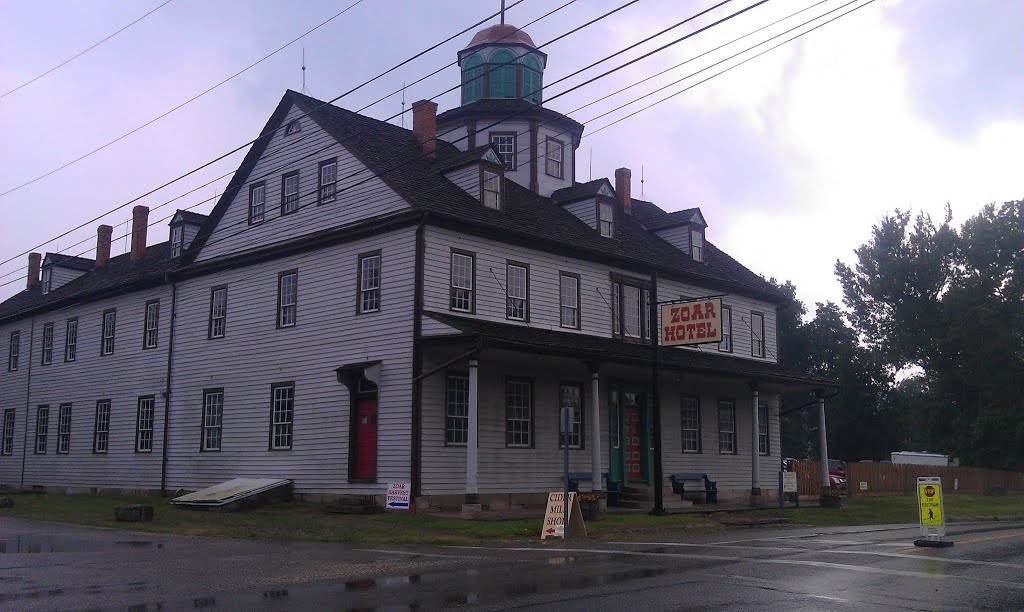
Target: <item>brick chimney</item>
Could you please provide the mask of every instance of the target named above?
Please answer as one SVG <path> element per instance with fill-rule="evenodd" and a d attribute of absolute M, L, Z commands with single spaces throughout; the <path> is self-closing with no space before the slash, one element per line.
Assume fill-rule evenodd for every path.
<path fill-rule="evenodd" d="M 41 257 L 40 253 L 33 252 L 28 255 L 27 289 L 32 289 L 40 285 L 40 273 Z"/>
<path fill-rule="evenodd" d="M 149 211 L 148 207 L 139 205 L 133 208 L 133 213 L 130 260 L 134 263 L 142 260 L 145 254 L 147 239 L 148 215 Z"/>
<path fill-rule="evenodd" d="M 110 258 L 111 240 L 113 228 L 109 225 L 100 225 L 97 229 L 97 242 L 94 267 L 98 269 L 106 267 Z"/>
<path fill-rule="evenodd" d="M 425 154 L 433 154 L 436 148 L 436 116 L 438 105 L 428 100 L 420 100 L 412 103 L 413 117 L 413 131 L 422 147 Z"/>
<path fill-rule="evenodd" d="M 615 171 L 615 191 L 619 198 L 624 213 L 631 215 L 631 170 L 628 168 L 620 168 Z"/>

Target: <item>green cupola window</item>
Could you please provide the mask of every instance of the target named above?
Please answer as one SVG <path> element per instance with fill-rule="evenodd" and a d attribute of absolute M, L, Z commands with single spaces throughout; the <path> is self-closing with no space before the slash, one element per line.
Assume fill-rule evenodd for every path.
<path fill-rule="evenodd" d="M 484 76 L 483 59 L 479 53 L 472 55 L 463 62 L 462 81 L 462 93 L 463 105 L 483 98 L 484 81 L 483 74 Z"/>
<path fill-rule="evenodd" d="M 504 48 L 493 53 L 489 60 L 489 98 L 516 98 L 516 70 L 515 55 Z"/>

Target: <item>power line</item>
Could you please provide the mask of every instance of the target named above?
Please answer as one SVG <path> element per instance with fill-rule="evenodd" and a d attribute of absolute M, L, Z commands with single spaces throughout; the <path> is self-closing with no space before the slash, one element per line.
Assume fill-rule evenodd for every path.
<path fill-rule="evenodd" d="M 52 238 L 0 262 L 0 265 L 7 264 L 28 253 L 43 247 L 49 243 L 62 238 L 75 231 L 87 226 L 104 217 L 141 200 L 197 172 L 242 150 L 260 139 L 276 132 L 280 127 L 265 133 L 261 133 L 257 138 L 244 143 L 237 147 L 141 195 L 136 197 Z M 415 59 L 492 18 L 500 14 L 500 10 L 471 25 L 454 35 L 403 61 L 384 72 L 366 81 L 335 98 L 331 102 L 336 101 Z M 511 9 L 526 0 L 519 0 L 505 10 Z"/>
<path fill-rule="evenodd" d="M 53 169 L 0 193 L 0 197 L 5 196 L 73 165 L 147 127 L 204 96 L 263 62 L 313 32 L 329 23 L 364 1 L 365 0 L 357 0 L 341 11 L 260 59 L 187 100 L 142 124 L 115 138 Z"/>
<path fill-rule="evenodd" d="M 48 75 L 85 54 L 141 21 L 165 6 L 174 0 L 165 0 L 164 2 L 149 11 L 111 34 L 76 54 L 29 80 L 0 95 L 1 99 L 23 88 Z"/>

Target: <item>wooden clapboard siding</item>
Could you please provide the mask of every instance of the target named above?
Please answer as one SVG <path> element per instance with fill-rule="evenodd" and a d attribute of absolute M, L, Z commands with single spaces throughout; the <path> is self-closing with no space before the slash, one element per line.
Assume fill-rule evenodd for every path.
<path fill-rule="evenodd" d="M 597 204 L 595 199 L 587 199 L 564 205 L 563 208 L 574 215 L 597 232 Z"/>
<path fill-rule="evenodd" d="M 470 164 L 470 165 L 451 171 L 445 174 L 446 178 L 476 199 L 480 199 L 480 164 Z"/>
<path fill-rule="evenodd" d="M 681 225 L 679 226 L 671 227 L 655 231 L 655 234 L 675 247 L 684 253 L 690 254 L 690 225 Z"/>
<path fill-rule="evenodd" d="M 85 273 L 84 271 L 57 265 L 50 266 L 51 272 L 51 291 L 77 278 Z"/>
<path fill-rule="evenodd" d="M 302 123 L 302 132 L 285 136 L 283 128 L 277 132 L 196 258 L 201 261 L 236 253 L 390 212 L 406 209 L 410 206 L 379 178 L 367 179 L 374 175 L 341 144 L 293 106 L 288 112 L 284 121 L 285 126 L 296 118 Z M 317 205 L 319 162 L 337 157 L 338 194 L 335 201 Z M 281 218 L 281 176 L 296 170 L 300 173 L 300 209 L 296 212 Z M 264 180 L 266 187 L 266 222 L 250 226 L 248 222 L 250 184 Z"/>
<path fill-rule="evenodd" d="M 297 492 L 381 492 L 389 481 L 410 480 L 413 296 L 415 261 L 415 228 L 406 228 L 373 237 L 184 281 L 179 287 L 179 317 L 176 329 L 168 475 L 169 487 L 194 489 L 238 476 L 293 478 Z M 337 381 L 335 369 L 343 364 L 381 359 L 383 371 L 379 393 L 378 484 L 348 484 L 349 398 L 346 387 Z M 272 383 L 295 382 L 294 449 L 268 451 Z M 358 254 L 380 249 L 382 257 L 381 312 L 356 315 Z M 203 389 L 224 388 L 223 443 L 219 452 L 199 452 Z M 276 329 L 277 273 L 298 269 L 297 324 L 292 328 Z M 211 287 L 227 285 L 228 297 L 225 338 L 207 339 Z"/>
<path fill-rule="evenodd" d="M 3 357 L 0 366 L 0 419 L 6 410 L 16 409 L 13 453 L 9 455 L 0 455 L 0 485 L 16 486 L 20 483 L 23 440 L 26 424 L 26 405 L 31 357 L 32 353 L 31 340 L 33 329 L 31 318 L 25 318 L 0 325 L 0 353 Z M 19 332 L 19 365 L 16 371 L 7 371 L 11 337 L 12 332 Z M 35 331 L 41 339 L 42 325 L 37 323 Z M 0 420 L 0 434 L 4 423 Z"/>
<path fill-rule="evenodd" d="M 538 182 L 538 194 L 547 197 L 559 189 L 572 186 L 574 182 L 574 168 L 575 154 L 571 134 L 556 128 L 541 125 L 538 130 L 537 153 L 538 168 L 537 172 Z M 563 169 L 562 178 L 548 175 L 546 171 L 546 141 L 548 137 L 559 140 L 563 143 Z"/>

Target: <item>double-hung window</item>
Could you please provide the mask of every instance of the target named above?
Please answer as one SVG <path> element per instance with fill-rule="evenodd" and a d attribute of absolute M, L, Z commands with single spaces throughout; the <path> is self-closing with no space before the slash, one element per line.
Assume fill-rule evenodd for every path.
<path fill-rule="evenodd" d="M 42 335 L 41 360 L 41 365 L 49 365 L 52 363 L 53 345 L 53 341 L 54 323 L 48 323 L 44 325 Z"/>
<path fill-rule="evenodd" d="M 506 133 L 491 133 L 490 140 L 497 150 L 506 171 L 512 171 L 516 170 L 516 148 L 517 136 L 515 132 L 510 132 Z"/>
<path fill-rule="evenodd" d="M 733 346 L 731 307 L 726 306 L 722 306 L 721 311 L 721 339 L 718 345 L 719 350 L 723 352 L 732 352 Z"/>
<path fill-rule="evenodd" d="M 172 228 L 171 235 L 171 257 L 178 257 L 181 253 L 183 246 L 183 228 L 181 225 L 177 225 Z"/>
<path fill-rule="evenodd" d="M 66 362 L 71 362 L 75 361 L 77 352 L 77 339 L 78 319 L 67 319 L 66 324 L 65 349 L 64 360 Z"/>
<path fill-rule="evenodd" d="M 758 404 L 758 451 L 760 455 L 770 455 L 769 429 L 769 424 L 768 420 L 769 416 L 767 404 Z"/>
<path fill-rule="evenodd" d="M 532 381 L 524 379 L 508 378 L 506 382 L 506 447 L 532 447 L 533 419 L 533 385 Z"/>
<path fill-rule="evenodd" d="M 0 439 L 0 454 L 5 455 L 12 455 L 14 447 L 14 431 L 16 420 L 16 409 L 8 409 L 3 412 L 2 435 L 2 439 Z"/>
<path fill-rule="evenodd" d="M 638 339 L 641 338 L 642 309 L 641 306 L 641 295 L 642 291 L 640 287 L 627 284 L 623 284 L 622 291 L 623 299 L 623 332 L 625 337 Z"/>
<path fill-rule="evenodd" d="M 278 282 L 277 319 L 277 327 L 279 328 L 295 326 L 297 317 L 297 270 L 291 270 L 279 274 Z"/>
<path fill-rule="evenodd" d="M 221 450 L 224 398 L 223 389 L 206 389 L 203 393 L 203 407 L 202 422 L 201 451 L 217 451 Z"/>
<path fill-rule="evenodd" d="M 49 409 L 48 405 L 37 406 L 37 413 L 35 439 L 35 444 L 34 449 L 36 454 L 45 454 L 47 451 L 48 427 Z"/>
<path fill-rule="evenodd" d="M 336 159 L 320 162 L 319 166 L 318 183 L 318 204 L 336 201 L 337 176 L 337 163 Z"/>
<path fill-rule="evenodd" d="M 146 349 L 157 347 L 159 330 L 159 300 L 155 300 L 145 303 L 144 320 L 144 339 L 143 348 Z"/>
<path fill-rule="evenodd" d="M 507 297 L 506 318 L 518 321 L 528 321 L 528 286 L 529 268 L 524 264 L 508 262 L 506 272 Z"/>
<path fill-rule="evenodd" d="M 294 396 L 294 384 L 276 384 L 272 386 L 272 401 L 270 447 L 274 450 L 284 450 L 292 448 L 293 438 Z"/>
<path fill-rule="evenodd" d="M 367 313 L 379 311 L 381 306 L 381 282 L 382 270 L 381 251 L 359 255 L 358 264 L 359 274 L 358 313 Z"/>
<path fill-rule="evenodd" d="M 752 355 L 756 357 L 765 357 L 764 331 L 764 314 L 751 312 L 751 347 Z"/>
<path fill-rule="evenodd" d="M 704 235 L 702 231 L 695 229 L 691 229 L 690 236 L 691 255 L 694 261 L 703 262 L 704 260 Z"/>
<path fill-rule="evenodd" d="M 72 404 L 68 403 L 64 403 L 59 405 L 58 422 L 57 454 L 65 454 L 69 453 L 70 445 Z"/>
<path fill-rule="evenodd" d="M 570 384 L 562 383 L 559 389 L 559 412 L 558 416 L 560 437 L 559 442 L 559 448 L 565 448 L 564 442 L 567 436 L 570 449 L 580 449 L 584 447 L 583 412 L 583 395 L 582 386 L 578 384 Z M 568 431 L 563 431 L 562 410 L 572 410 Z"/>
<path fill-rule="evenodd" d="M 249 223 L 252 224 L 263 222 L 265 218 L 266 208 L 266 184 L 262 182 L 254 185 L 250 186 L 249 211 Z"/>
<path fill-rule="evenodd" d="M 137 427 L 136 430 L 136 452 L 151 452 L 153 448 L 155 413 L 155 396 L 138 397 Z"/>
<path fill-rule="evenodd" d="M 613 322 L 612 329 L 614 337 L 637 341 L 649 339 L 651 335 L 650 312 L 650 290 L 647 282 L 613 274 L 612 279 L 612 308 Z"/>
<path fill-rule="evenodd" d="M 94 423 L 93 453 L 107 453 L 109 445 L 109 436 L 111 416 L 111 404 L 110 400 L 98 400 L 96 406 L 96 411 Z"/>
<path fill-rule="evenodd" d="M 20 331 L 15 331 L 10 334 L 9 354 L 8 367 L 8 371 L 16 371 L 19 365 L 20 347 Z"/>
<path fill-rule="evenodd" d="M 226 329 L 227 287 L 222 286 L 212 289 L 208 333 L 208 337 L 212 339 L 224 337 Z"/>
<path fill-rule="evenodd" d="M 474 254 L 454 251 L 451 253 L 450 290 L 450 308 L 455 311 L 472 313 L 474 309 L 475 277 L 475 258 Z"/>
<path fill-rule="evenodd" d="M 562 272 L 559 277 L 560 287 L 560 323 L 561 327 L 579 329 L 581 325 L 580 316 L 580 278 L 578 275 Z"/>
<path fill-rule="evenodd" d="M 598 200 L 598 211 L 599 229 L 601 236 L 608 237 L 614 237 L 614 207 L 609 201 Z"/>
<path fill-rule="evenodd" d="M 461 375 L 448 375 L 446 379 L 446 406 L 445 429 L 445 445 L 465 445 L 468 441 L 469 387 L 469 380 L 467 376 Z"/>
<path fill-rule="evenodd" d="M 563 153 L 564 145 L 563 141 L 548 137 L 545 143 L 545 171 L 547 175 L 561 179 L 564 175 Z"/>
<path fill-rule="evenodd" d="M 101 355 L 111 355 L 114 351 L 115 328 L 116 318 L 116 312 L 113 308 L 104 312 L 102 318 Z"/>
<path fill-rule="evenodd" d="M 718 429 L 719 439 L 719 453 L 724 454 L 736 454 L 736 423 L 735 402 L 731 400 L 719 400 L 718 405 L 718 417 L 719 425 Z"/>
<path fill-rule="evenodd" d="M 700 405 L 699 398 L 692 396 L 683 396 L 681 404 L 681 427 L 682 449 L 682 453 L 701 453 L 700 411 Z"/>
<path fill-rule="evenodd" d="M 42 270 L 42 286 L 41 290 L 43 295 L 47 294 L 51 291 L 52 287 L 52 266 L 45 266 Z"/>
<path fill-rule="evenodd" d="M 483 167 L 481 167 L 481 202 L 486 207 L 498 210 L 502 210 L 501 177 L 500 172 Z"/>
<path fill-rule="evenodd" d="M 295 171 L 282 176 L 281 198 L 281 215 L 286 215 L 295 212 L 299 209 L 299 172 Z"/>

